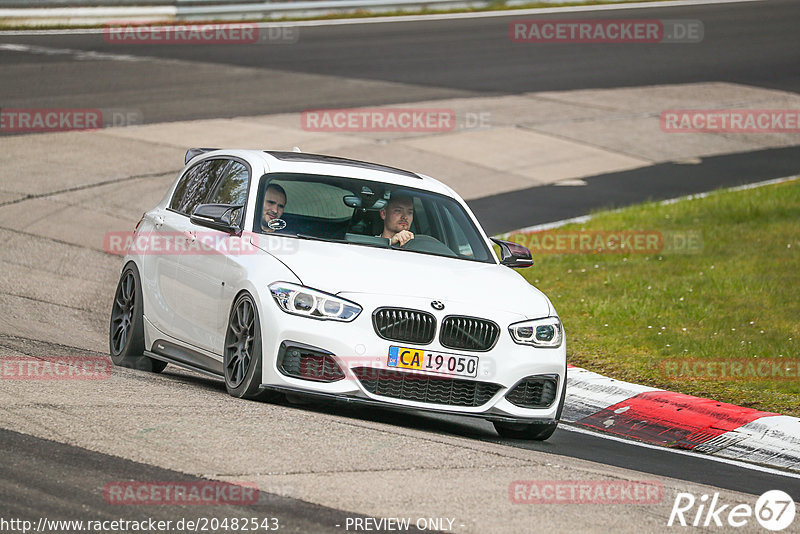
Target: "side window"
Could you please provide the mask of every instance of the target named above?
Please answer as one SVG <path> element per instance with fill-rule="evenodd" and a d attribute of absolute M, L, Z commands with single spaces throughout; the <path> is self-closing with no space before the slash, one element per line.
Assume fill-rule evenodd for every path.
<path fill-rule="evenodd" d="M 249 173 L 247 167 L 238 161 L 228 160 L 218 166 L 216 174 L 217 178 L 215 190 L 206 203 L 238 205 L 245 205 L 246 203 L 249 180 Z"/>
<path fill-rule="evenodd" d="M 170 205 L 170 208 L 190 216 L 196 206 L 204 201 L 216 179 L 216 169 L 226 160 L 207 160 L 197 164 L 186 172 L 179 182 L 177 186 Z"/>

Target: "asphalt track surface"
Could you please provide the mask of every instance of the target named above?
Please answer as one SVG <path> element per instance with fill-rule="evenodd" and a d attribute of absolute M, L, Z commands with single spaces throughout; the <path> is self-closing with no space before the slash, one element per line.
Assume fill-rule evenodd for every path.
<path fill-rule="evenodd" d="M 800 92 L 800 3 L 792 0 L 771 0 L 761 2 L 546 15 L 537 18 L 620 19 L 695 19 L 704 23 L 704 38 L 701 44 L 545 44 L 511 43 L 508 24 L 520 16 L 510 12 L 507 17 L 309 27 L 300 27 L 298 41 L 290 45 L 127 45 L 105 42 L 103 34 L 18 36 L 0 35 L 0 43 L 27 44 L 51 48 L 140 56 L 188 62 L 157 66 L 150 62 L 75 61 L 67 70 L 62 65 L 64 54 L 31 54 L 0 50 L 0 68 L 21 67 L 0 84 L 0 104 L 4 107 L 35 107 L 39 102 L 71 107 L 140 109 L 146 122 L 240 116 L 299 111 L 315 107 L 367 106 L 462 96 L 482 96 L 539 91 L 621 87 L 718 81 Z M 346 80 L 386 82 L 380 91 L 372 85 L 352 84 Z M 308 79 L 308 75 L 337 77 L 333 80 Z"/>
<path fill-rule="evenodd" d="M 645 201 L 662 200 L 700 193 L 723 187 L 732 187 L 796 175 L 800 172 L 800 146 L 709 157 L 695 163 L 664 163 L 637 169 L 585 178 L 586 186 L 570 187 L 555 185 L 534 187 L 472 200 L 468 203 L 487 232 L 495 234 L 588 214 L 593 210 L 620 207 Z"/>
<path fill-rule="evenodd" d="M 538 16 L 543 19 L 613 19 L 630 18 L 698 20 L 704 24 L 704 38 L 701 44 L 542 44 L 512 43 L 508 36 L 508 24 L 521 16 L 511 13 L 506 17 L 300 27 L 297 42 L 290 45 L 229 45 L 209 46 L 108 43 L 102 33 L 55 35 L 0 35 L 0 44 L 23 44 L 43 48 L 34 53 L 0 50 L 0 69 L 9 74 L 0 82 L 0 107 L 22 108 L 51 107 L 121 109 L 138 111 L 144 123 L 293 112 L 322 107 L 360 107 L 464 96 L 481 96 L 544 91 L 723 81 L 800 93 L 800 1 L 771 0 L 741 3 L 606 11 Z M 488 232 L 496 233 L 585 214 L 594 209 L 668 198 L 800 173 L 797 147 L 704 158 L 698 165 L 665 164 L 590 178 L 586 188 L 539 187 L 472 200 L 470 204 Z M 138 57 L 141 61 L 95 60 L 75 56 L 79 51 Z"/>
<path fill-rule="evenodd" d="M 204 479 L 82 448 L 0 429 L 0 450 L 4 450 L 4 462 L 0 462 L 0 502 L 4 503 L 5 517 L 17 517 L 35 522 L 41 517 L 53 519 L 115 519 L 138 520 L 150 518 L 168 520 L 198 516 L 223 518 L 244 517 L 277 517 L 288 531 L 309 532 L 341 531 L 346 518 L 361 516 L 261 491 L 258 505 L 234 506 L 126 506 L 123 514 L 118 506 L 109 505 L 101 497 L 105 483 L 127 480 L 150 481 L 199 481 Z M 487 421 L 426 413 L 400 412 L 338 404 L 311 404 L 298 405 L 299 410 L 353 419 L 357 422 L 376 422 L 403 428 L 495 443 L 563 456 L 567 465 L 571 457 L 640 472 L 642 481 L 654 475 L 757 495 L 772 489 L 781 489 L 800 502 L 800 477 L 788 477 L 712 460 L 701 455 L 687 455 L 660 448 L 641 447 L 629 442 L 606 439 L 600 435 L 574 432 L 562 425 L 546 442 L 500 439 Z M 224 383 L 220 380 L 183 372 L 170 367 L 161 375 L 176 381 L 176 385 L 193 384 L 199 390 L 215 391 L 225 396 Z M 32 356 L 48 356 L 65 346 L 38 342 L 26 346 L 16 342 L 9 345 Z M 232 397 L 229 402 L 250 403 Z M 294 406 L 285 400 L 279 404 Z"/>
<path fill-rule="evenodd" d="M 707 457 L 684 455 L 657 448 L 645 448 L 584 433 L 577 433 L 561 427 L 546 442 L 536 442 L 498 438 L 490 423 L 467 418 L 421 413 L 408 414 L 370 408 L 334 407 L 315 404 L 306 407 L 306 409 L 343 415 L 413 428 L 427 430 L 500 443 L 517 447 L 603 463 L 644 473 L 675 478 L 758 495 L 770 489 L 779 488 L 793 496 L 796 502 L 800 496 L 800 478 L 790 478 L 727 464 L 710 461 Z"/>
<path fill-rule="evenodd" d="M 622 18 L 701 19 L 706 36 L 702 45 L 530 45 L 510 43 L 506 29 L 514 14 L 500 18 L 302 28 L 299 42 L 291 46 L 120 46 L 103 42 L 102 35 L 0 36 L 0 43 L 24 43 L 48 48 L 105 52 L 180 61 L 167 67 L 146 61 L 74 61 L 70 68 L 63 68 L 64 56 L 0 51 L 0 69 L 14 68 L 15 75 L 0 82 L 0 104 L 11 107 L 108 107 L 141 109 L 146 122 L 154 122 L 300 111 L 312 107 L 368 106 L 429 99 L 539 91 L 684 83 L 713 80 L 800 92 L 800 2 L 772 1 L 751 3 L 648 9 L 646 15 L 614 12 L 584 13 L 579 18 Z M 588 187 L 544 187 L 474 200 L 472 205 L 490 233 L 582 214 L 595 207 L 618 205 L 796 174 L 800 166 L 800 149 L 793 147 L 704 159 L 699 165 L 665 164 L 640 170 L 588 178 Z M 426 415 L 398 415 L 376 410 L 330 407 L 306 408 L 529 448 L 753 494 L 780 487 L 800 501 L 800 479 L 773 475 L 712 461 L 561 430 L 544 444 L 499 440 L 487 423 Z M 68 510 L 84 510 L 87 489 L 104 481 L 151 474 L 153 480 L 175 480 L 176 474 L 126 460 L 7 431 L 0 431 L 0 443 L 7 459 L 1 465 L 0 501 L 17 517 L 61 516 Z M 261 515 L 285 516 L 305 531 L 328 531 L 345 513 L 277 496 L 266 496 Z M 536 219 L 515 220 L 513 206 L 536 201 L 543 206 Z M 384 91 L 346 83 L 352 79 L 388 82 Z M 103 502 L 82 517 L 102 518 L 113 514 Z M 323 83 L 310 83 L 308 75 L 334 76 Z M 264 71 L 262 75 L 236 71 L 235 67 Z M 231 517 L 238 510 L 220 509 L 220 517 Z M 150 518 L 159 514 L 151 508 L 145 511 Z M 172 507 L 164 518 L 175 519 Z"/>
<path fill-rule="evenodd" d="M 4 452 L 4 460 L 0 466 L 0 500 L 3 504 L 3 516 L 26 520 L 37 526 L 39 519 L 111 521 L 123 518 L 128 521 L 176 521 L 181 518 L 197 522 L 199 518 L 216 519 L 248 518 L 269 519 L 267 525 L 273 525 L 273 517 L 283 532 L 342 532 L 337 526 L 345 524 L 347 518 L 362 517 L 357 514 L 347 513 L 285 497 L 259 492 L 257 503 L 244 505 L 197 506 L 193 505 L 156 505 L 141 507 L 127 507 L 122 514 L 119 505 L 106 501 L 103 496 L 106 485 L 128 480 L 166 481 L 172 483 L 202 483 L 208 480 L 188 475 L 7 430 L 0 428 L 0 447 Z"/>

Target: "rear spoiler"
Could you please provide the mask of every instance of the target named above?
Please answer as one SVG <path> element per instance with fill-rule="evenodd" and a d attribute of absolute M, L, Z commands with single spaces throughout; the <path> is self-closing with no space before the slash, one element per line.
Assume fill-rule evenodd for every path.
<path fill-rule="evenodd" d="M 185 159 L 185 164 L 188 164 L 190 160 L 197 156 L 210 151 L 220 150 L 216 148 L 191 148 L 186 152 Z"/>

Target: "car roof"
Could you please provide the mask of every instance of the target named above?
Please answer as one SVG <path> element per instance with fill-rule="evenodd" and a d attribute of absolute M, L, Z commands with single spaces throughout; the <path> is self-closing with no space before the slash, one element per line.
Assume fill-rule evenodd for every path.
<path fill-rule="evenodd" d="M 429 176 L 381 164 L 333 156 L 309 153 L 266 150 L 204 148 L 190 148 L 186 154 L 187 165 L 201 155 L 211 158 L 223 156 L 237 157 L 254 163 L 258 160 L 263 161 L 267 173 L 283 173 L 316 174 L 346 177 L 392 184 L 405 187 L 426 190 L 452 197 L 458 197 L 457 193 L 445 184 Z"/>
<path fill-rule="evenodd" d="M 408 171 L 385 165 L 340 157 L 308 153 L 279 151 L 264 151 L 268 154 L 282 161 L 310 163 L 322 163 L 355 167 L 392 173 L 412 178 L 422 179 L 418 174 Z"/>

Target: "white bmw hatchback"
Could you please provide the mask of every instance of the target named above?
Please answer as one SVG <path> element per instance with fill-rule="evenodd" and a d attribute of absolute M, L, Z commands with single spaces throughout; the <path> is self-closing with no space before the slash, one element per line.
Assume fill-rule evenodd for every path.
<path fill-rule="evenodd" d="M 450 187 L 429 177 L 373 163 L 295 152 L 193 149 L 186 154 L 186 166 L 160 203 L 144 215 L 130 238 L 112 309 L 109 335 L 111 359 L 119 365 L 159 372 L 169 363 L 223 378 L 228 392 L 235 397 L 268 400 L 282 394 L 312 396 L 323 400 L 353 402 L 404 410 L 421 410 L 485 418 L 505 437 L 548 439 L 558 424 L 565 398 L 566 356 L 564 329 L 549 299 L 512 269 L 532 265 L 528 249 L 487 237 L 465 202 Z"/>

